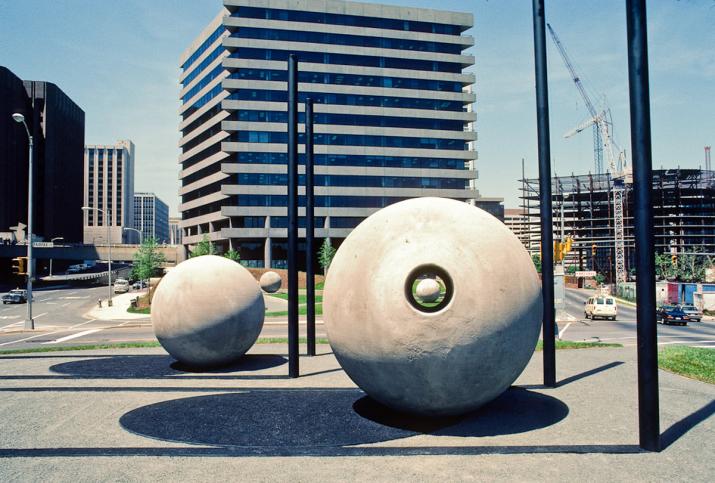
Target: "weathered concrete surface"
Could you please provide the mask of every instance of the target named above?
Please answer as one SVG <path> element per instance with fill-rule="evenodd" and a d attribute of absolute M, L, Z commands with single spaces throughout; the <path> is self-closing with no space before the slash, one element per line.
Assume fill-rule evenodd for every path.
<path fill-rule="evenodd" d="M 419 198 L 391 205 L 366 219 L 344 241 L 333 260 L 325 283 L 323 307 L 327 333 L 337 358 L 351 379 L 373 398 L 390 407 L 416 413 L 437 415 L 466 413 L 497 397 L 516 379 L 528 362 L 538 339 L 542 309 L 540 284 L 532 260 L 517 238 L 505 225 L 486 212 L 461 202 L 437 198 Z M 427 313 L 419 310 L 408 302 L 414 270 L 425 265 L 440 267 L 451 279 L 454 287 L 452 300 L 439 312 Z"/>
<path fill-rule="evenodd" d="M 269 271 L 264 273 L 260 278 L 259 282 L 261 289 L 268 293 L 274 293 L 278 291 L 281 286 L 282 280 L 279 274 L 273 271 Z"/>
<path fill-rule="evenodd" d="M 340 369 L 328 346 L 318 345 L 318 357 L 301 357 L 301 378 L 287 378 L 286 345 L 256 345 L 231 368 L 197 374 L 171 368 L 172 359 L 161 348 L 8 355 L 0 355 L 0 482 L 54 481 L 256 481 L 328 481 L 678 481 L 712 481 L 715 474 L 715 386 L 660 371 L 661 423 L 664 445 L 662 454 L 638 451 L 637 416 L 636 351 L 632 348 L 557 352 L 557 388 L 542 387 L 542 353 L 536 353 L 512 390 L 467 418 L 424 425 L 424 418 L 369 419 L 363 394 Z"/>
<path fill-rule="evenodd" d="M 431 278 L 427 278 L 420 281 L 417 285 L 415 290 L 415 294 L 421 301 L 426 302 L 434 302 L 439 298 L 441 289 L 439 283 L 435 280 Z"/>
<path fill-rule="evenodd" d="M 259 287 L 252 275 L 241 265 L 223 257 L 208 255 L 190 259 L 180 264 L 163 278 L 154 295 L 152 306 L 152 321 L 156 337 L 165 349 L 174 357 L 185 364 L 199 366 L 212 366 L 226 364 L 239 358 L 254 344 L 262 329 L 265 312 L 263 296 Z"/>

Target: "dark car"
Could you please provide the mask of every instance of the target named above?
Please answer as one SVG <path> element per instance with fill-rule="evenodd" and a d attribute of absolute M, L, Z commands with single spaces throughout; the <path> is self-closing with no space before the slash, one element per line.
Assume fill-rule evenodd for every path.
<path fill-rule="evenodd" d="M 3 304 L 14 303 L 23 303 L 27 302 L 27 294 L 26 290 L 20 289 L 14 289 L 2 296 L 2 300 Z"/>
<path fill-rule="evenodd" d="M 702 312 L 697 309 L 694 305 L 682 305 L 681 307 L 682 311 L 686 314 L 690 321 L 699 322 L 701 321 L 703 316 Z"/>
<path fill-rule="evenodd" d="M 664 305 L 657 309 L 657 319 L 662 321 L 663 324 L 667 324 L 676 323 L 682 325 L 687 325 L 689 318 L 687 314 L 682 310 L 680 306 L 674 305 Z"/>

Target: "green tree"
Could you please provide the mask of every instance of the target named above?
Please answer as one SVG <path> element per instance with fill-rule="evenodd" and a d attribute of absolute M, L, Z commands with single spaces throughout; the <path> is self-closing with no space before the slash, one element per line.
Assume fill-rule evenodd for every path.
<path fill-rule="evenodd" d="M 241 253 L 237 250 L 231 249 L 225 253 L 224 257 L 239 263 L 241 259 L 240 254 Z"/>
<path fill-rule="evenodd" d="M 575 265 L 571 265 L 567 268 L 566 273 L 570 275 L 571 275 L 575 274 L 577 270 L 577 266 Z"/>
<path fill-rule="evenodd" d="M 145 239 L 135 254 L 133 259 L 134 263 L 132 274 L 133 278 L 140 280 L 146 280 L 159 274 L 165 261 L 165 255 L 158 251 L 158 245 L 153 237 Z"/>
<path fill-rule="evenodd" d="M 677 262 L 675 268 L 675 272 L 678 280 L 685 282 L 701 282 L 705 280 L 706 270 L 710 264 L 709 256 L 699 255 L 704 252 L 703 247 L 695 246 L 689 249 L 691 253 L 682 254 L 677 256 Z"/>
<path fill-rule="evenodd" d="M 605 277 L 603 274 L 597 273 L 594 279 L 599 286 L 605 282 Z"/>
<path fill-rule="evenodd" d="M 657 277 L 663 280 L 666 280 L 674 278 L 676 274 L 675 272 L 675 268 L 672 263 L 671 255 L 667 253 L 655 253 L 655 263 L 656 273 Z"/>
<path fill-rule="evenodd" d="M 319 253 L 319 263 L 323 270 L 323 273 L 326 274 L 336 252 L 336 251 L 332 246 L 328 238 L 326 238 L 321 246 Z"/>
<path fill-rule="evenodd" d="M 531 258 L 537 271 L 537 273 L 541 273 L 542 268 L 542 264 L 541 257 L 539 254 L 532 254 Z"/>
<path fill-rule="evenodd" d="M 206 255 L 214 255 L 216 252 L 213 244 L 210 240 L 208 234 L 204 234 L 202 241 L 197 244 L 195 248 L 190 254 L 190 258 Z"/>

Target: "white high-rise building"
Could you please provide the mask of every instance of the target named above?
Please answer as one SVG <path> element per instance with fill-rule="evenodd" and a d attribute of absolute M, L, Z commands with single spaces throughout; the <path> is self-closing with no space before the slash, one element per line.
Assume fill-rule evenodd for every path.
<path fill-rule="evenodd" d="M 86 145 L 84 153 L 84 206 L 96 208 L 84 211 L 84 244 L 107 244 L 107 225 L 110 225 L 111 243 L 124 243 L 135 242 L 138 237 L 136 233 L 123 230 L 124 226 L 134 228 L 134 161 L 135 151 L 134 144 L 128 140 L 122 140 L 113 145 Z"/>

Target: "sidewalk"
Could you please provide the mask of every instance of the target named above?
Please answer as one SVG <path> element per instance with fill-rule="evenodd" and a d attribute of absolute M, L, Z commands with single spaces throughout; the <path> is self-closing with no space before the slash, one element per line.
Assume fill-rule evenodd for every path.
<path fill-rule="evenodd" d="M 715 470 L 715 387 L 660 371 L 662 453 L 645 453 L 638 448 L 636 353 L 630 349 L 602 349 L 559 351 L 557 357 L 559 387 L 551 389 L 541 386 L 541 353 L 537 353 L 514 387 L 492 403 L 464 418 L 429 420 L 396 414 L 373 403 L 346 376 L 326 345 L 319 345 L 317 358 L 300 357 L 302 378 L 287 379 L 286 345 L 258 345 L 234 368 L 198 373 L 182 372 L 160 348 L 0 356 L 0 460 L 0 481 L 220 481 L 460 481 L 464 480 L 555 481 L 712 481 Z"/>
<path fill-rule="evenodd" d="M 100 308 L 96 305 L 88 312 L 85 315 L 86 318 L 101 320 L 124 320 L 147 319 L 151 318 L 149 314 L 138 314 L 127 312 L 133 298 L 146 294 L 146 290 L 129 292 L 122 294 L 117 294 L 112 296 L 112 307 L 108 307 L 106 298 L 102 298 L 102 307 Z"/>

